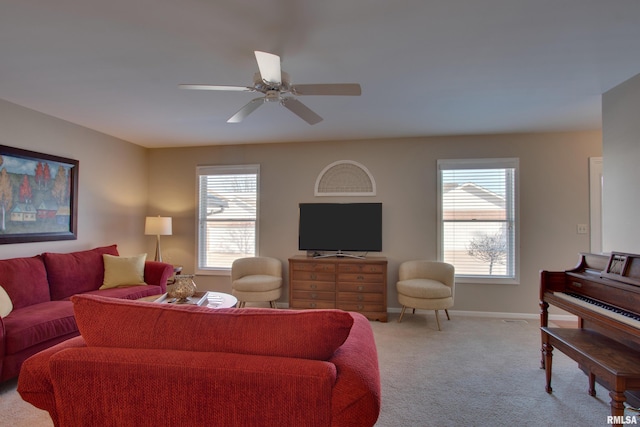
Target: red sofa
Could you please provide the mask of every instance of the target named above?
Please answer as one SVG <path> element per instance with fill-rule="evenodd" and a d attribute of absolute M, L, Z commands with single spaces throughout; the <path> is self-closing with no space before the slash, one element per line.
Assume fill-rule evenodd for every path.
<path fill-rule="evenodd" d="M 129 286 L 98 290 L 103 283 L 104 275 L 103 254 L 118 256 L 117 245 L 112 245 L 73 253 L 45 253 L 32 257 L 0 260 L 0 284 L 8 295 L 14 308 L 5 318 L 0 317 L 0 381 L 4 381 L 18 376 L 23 361 L 33 354 L 79 334 L 73 312 L 73 306 L 69 298 L 73 295 L 81 293 L 105 295 L 120 298 L 135 299 L 165 292 L 167 279 L 173 274 L 172 265 L 147 260 L 144 267 L 144 280 L 146 285 Z"/>
<path fill-rule="evenodd" d="M 380 409 L 380 382 L 376 347 L 370 324 L 363 315 L 336 310 L 278 310 L 255 308 L 213 310 L 206 307 L 167 306 L 154 303 L 80 295 L 72 298 L 81 336 L 57 345 L 29 358 L 24 364 L 18 380 L 18 391 L 24 400 L 49 412 L 56 426 L 80 426 L 97 425 L 130 426 L 186 425 L 193 426 L 296 426 L 366 427 L 375 425 Z"/>

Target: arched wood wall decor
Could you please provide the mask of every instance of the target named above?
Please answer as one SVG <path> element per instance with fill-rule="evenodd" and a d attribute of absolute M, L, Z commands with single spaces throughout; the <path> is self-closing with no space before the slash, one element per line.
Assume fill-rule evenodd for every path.
<path fill-rule="evenodd" d="M 315 196 L 376 196 L 376 186 L 374 178 L 365 166 L 357 162 L 349 160 L 341 160 L 330 164 L 321 171 L 317 178 L 315 186 Z"/>

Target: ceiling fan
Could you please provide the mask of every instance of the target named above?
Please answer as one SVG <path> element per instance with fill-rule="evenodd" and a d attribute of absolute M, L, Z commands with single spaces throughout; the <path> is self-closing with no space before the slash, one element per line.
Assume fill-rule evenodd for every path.
<path fill-rule="evenodd" d="M 255 73 L 253 86 L 239 86 L 192 84 L 179 84 L 182 89 L 259 92 L 265 95 L 251 100 L 226 121 L 230 123 L 239 123 L 260 106 L 267 102 L 278 102 L 311 125 L 315 124 L 323 120 L 320 116 L 296 99 L 294 96 L 311 95 L 330 95 L 357 96 L 361 95 L 361 88 L 359 84 L 303 84 L 293 85 L 290 80 L 289 75 L 281 70 L 280 59 L 278 55 L 260 51 L 254 51 L 260 73 Z"/>

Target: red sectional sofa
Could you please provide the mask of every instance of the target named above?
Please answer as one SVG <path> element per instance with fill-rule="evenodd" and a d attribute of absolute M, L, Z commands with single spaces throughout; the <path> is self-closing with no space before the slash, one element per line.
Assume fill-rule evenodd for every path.
<path fill-rule="evenodd" d="M 0 381 L 4 381 L 18 376 L 22 364 L 29 356 L 58 343 L 79 335 L 70 299 L 73 295 L 82 293 L 104 295 L 118 298 L 135 299 L 165 292 L 167 279 L 174 273 L 170 264 L 148 261 L 144 265 L 144 285 L 128 286 L 99 290 L 103 283 L 104 275 L 103 254 L 118 256 L 117 244 L 73 253 L 45 253 L 31 257 L 0 260 L 0 284 L 9 296 L 14 309 L 4 318 L 0 317 Z"/>
<path fill-rule="evenodd" d="M 336 310 L 279 310 L 255 308 L 212 309 L 205 307 L 169 306 L 140 301 L 127 301 L 88 295 L 79 295 L 72 298 L 81 335 L 34 355 L 24 363 L 18 382 L 18 391 L 24 400 L 49 412 L 56 426 L 112 425 L 117 426 L 156 426 L 163 425 L 268 427 L 305 426 L 363 427 L 375 425 L 380 410 L 380 381 L 376 346 L 370 324 L 363 315 Z"/>

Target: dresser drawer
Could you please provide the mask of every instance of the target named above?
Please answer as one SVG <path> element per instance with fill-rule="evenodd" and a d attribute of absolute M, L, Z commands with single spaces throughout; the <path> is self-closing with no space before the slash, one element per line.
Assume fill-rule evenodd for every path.
<path fill-rule="evenodd" d="M 327 281 L 331 282 L 335 281 L 335 274 L 330 272 L 301 271 L 293 271 L 293 275 L 292 280 L 320 281 Z"/>
<path fill-rule="evenodd" d="M 361 302 L 363 303 L 353 302 L 344 302 L 340 301 L 338 304 L 338 309 L 347 311 L 360 312 L 382 312 L 386 311 L 386 307 L 382 304 L 371 303 Z"/>
<path fill-rule="evenodd" d="M 343 282 L 351 282 L 374 283 L 380 283 L 384 282 L 384 278 L 382 274 L 362 273 L 339 273 L 338 277 L 338 281 Z"/>
<path fill-rule="evenodd" d="M 335 300 L 335 292 L 310 291 L 306 291 L 292 290 L 292 297 L 297 300 L 322 300 L 334 302 Z"/>
<path fill-rule="evenodd" d="M 354 302 L 379 303 L 381 304 L 384 303 L 384 296 L 380 293 L 351 292 L 338 292 L 338 300 L 350 303 Z"/>
<path fill-rule="evenodd" d="M 335 301 L 313 300 L 293 300 L 290 305 L 290 308 L 297 309 L 336 309 Z"/>
<path fill-rule="evenodd" d="M 291 286 L 292 290 L 313 291 L 335 291 L 335 282 L 333 281 L 328 282 L 312 281 L 301 281 L 295 280 L 291 282 Z"/>
<path fill-rule="evenodd" d="M 351 272 L 356 273 L 381 273 L 385 270 L 385 266 L 380 264 L 343 264 L 338 264 L 338 271 L 347 273 Z"/>
<path fill-rule="evenodd" d="M 346 283 L 340 282 L 337 286 L 339 291 L 345 292 L 374 293 L 383 293 L 385 284 L 381 283 L 354 283 L 350 282 Z"/>
<path fill-rule="evenodd" d="M 306 262 L 299 262 L 291 264 L 294 271 L 302 271 L 323 272 L 335 272 L 336 268 L 335 264 L 320 263 Z"/>

